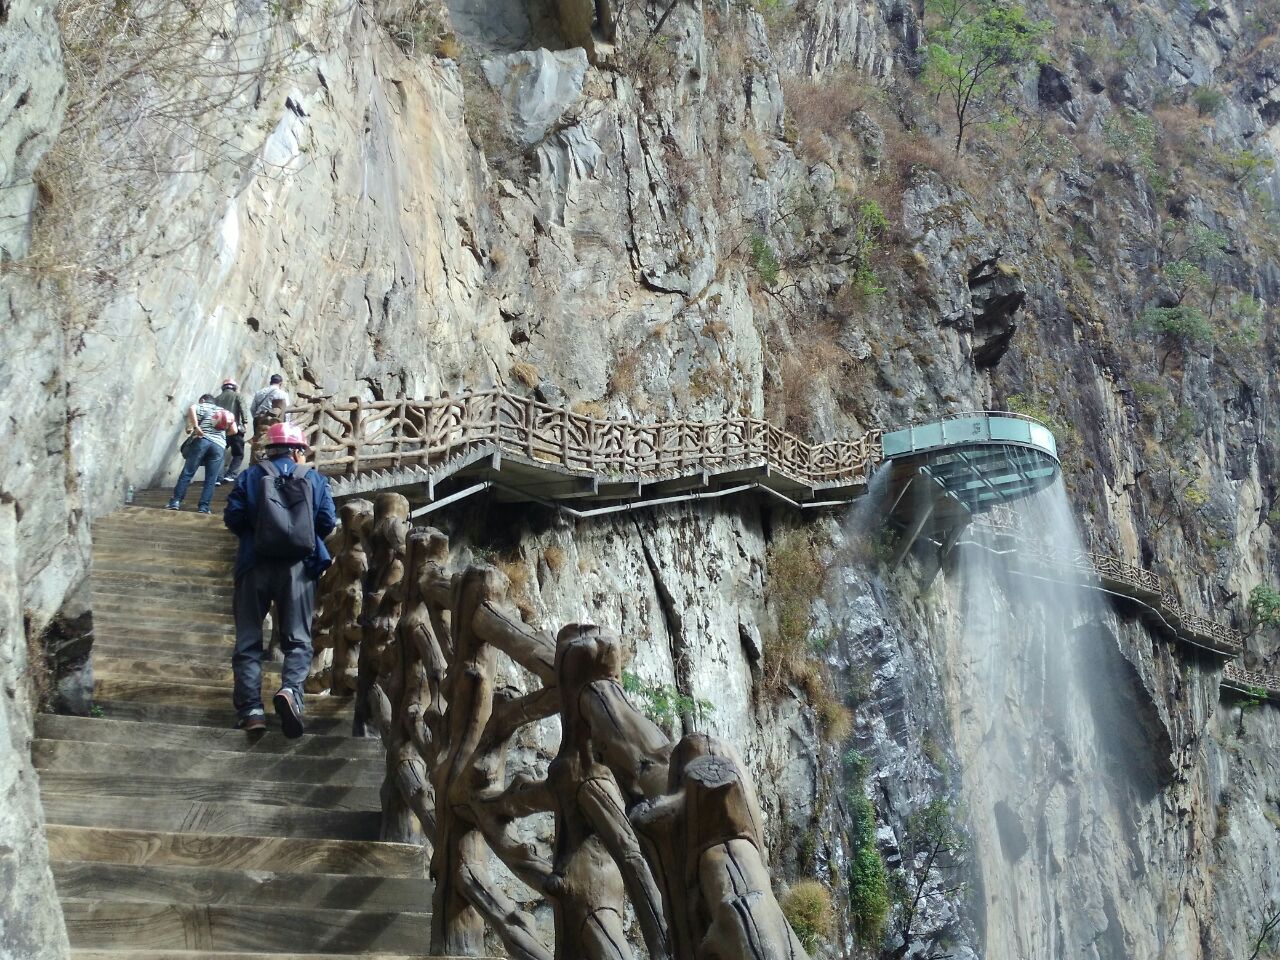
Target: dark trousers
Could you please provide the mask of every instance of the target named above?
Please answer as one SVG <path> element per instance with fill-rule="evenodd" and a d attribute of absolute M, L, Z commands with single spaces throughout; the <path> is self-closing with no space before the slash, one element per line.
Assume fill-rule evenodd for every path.
<path fill-rule="evenodd" d="M 308 675 L 312 659 L 311 629 L 315 604 L 316 580 L 305 571 L 303 563 L 259 563 L 247 570 L 236 580 L 233 599 L 236 639 L 232 661 L 234 677 L 233 703 L 240 718 L 263 707 L 261 695 L 263 644 L 263 620 L 274 602 L 274 620 L 278 623 L 281 648 L 284 654 L 281 687 L 291 689 L 300 709 L 303 702 L 303 683 Z"/>
<path fill-rule="evenodd" d="M 243 433 L 238 433 L 227 437 L 227 453 L 222 466 L 222 477 L 227 478 L 234 478 L 238 473 L 244 458 L 245 441 Z"/>

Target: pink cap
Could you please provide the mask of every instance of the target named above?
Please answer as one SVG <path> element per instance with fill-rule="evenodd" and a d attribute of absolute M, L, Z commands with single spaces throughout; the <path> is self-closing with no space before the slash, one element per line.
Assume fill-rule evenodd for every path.
<path fill-rule="evenodd" d="M 267 430 L 267 446 L 281 446 L 294 447 L 307 450 L 309 446 L 301 429 L 290 423 L 281 422 L 273 424 Z"/>

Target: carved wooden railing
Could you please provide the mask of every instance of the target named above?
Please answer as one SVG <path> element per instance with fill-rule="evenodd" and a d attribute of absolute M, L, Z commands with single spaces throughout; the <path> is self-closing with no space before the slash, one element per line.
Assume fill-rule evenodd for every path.
<path fill-rule="evenodd" d="M 1244 636 L 1234 629 L 1189 611 L 1178 601 L 1171 587 L 1151 571 L 1108 555 L 1080 550 L 1063 551 L 1025 533 L 1015 512 L 997 509 L 973 521 L 975 525 L 987 528 L 1017 544 L 1019 559 L 1072 579 L 1097 582 L 1105 589 L 1141 601 L 1163 620 L 1178 639 L 1236 658 L 1243 653 Z M 1280 677 L 1246 670 L 1236 663 L 1226 663 L 1223 673 L 1223 684 L 1234 689 L 1263 689 L 1269 698 L 1280 700 Z"/>
<path fill-rule="evenodd" d="M 555 635 L 526 626 L 510 601 L 507 577 L 486 563 L 450 573 L 448 541 L 438 530 L 410 527 L 406 498 L 386 491 L 375 502 L 347 500 L 333 546 L 343 551 L 322 581 L 316 648 L 335 650 L 329 681 L 335 692 L 349 692 L 355 660 L 356 733 L 375 732 L 386 746 L 387 768 L 382 790 L 384 839 L 429 843 L 434 884 L 430 953 L 481 956 L 486 923 L 501 938 L 510 956 L 522 960 L 632 960 L 622 921 L 631 906 L 651 960 L 808 960 L 772 893 L 761 816 L 753 787 L 732 747 L 700 733 L 672 741 L 629 701 L 620 684 L 621 646 L 616 635 L 593 626 L 572 623 Z M 507 769 L 511 745 L 529 725 L 559 715 L 561 744 L 544 777 Z M 498 885 L 488 867 L 493 857 L 553 908 L 554 939 L 544 943 L 531 916 Z M 542 814 L 554 817 L 554 841 L 546 846 L 521 838 L 518 821 Z"/>
<path fill-rule="evenodd" d="M 882 459 L 879 430 L 855 439 L 810 444 L 765 420 L 753 418 L 726 418 L 707 421 L 680 420 L 645 423 L 621 419 L 601 419 L 496 389 L 424 400 L 346 401 L 323 400 L 289 409 L 288 417 L 306 432 L 318 469 L 335 476 L 358 476 L 361 472 L 444 465 L 475 450 L 492 448 L 573 471 L 604 477 L 651 480 L 701 471 L 713 473 L 739 464 L 758 462 L 814 488 L 865 481 L 871 468 Z"/>
<path fill-rule="evenodd" d="M 1237 664 L 1229 663 L 1224 667 L 1223 676 L 1223 684 L 1246 693 L 1260 692 L 1266 697 L 1273 700 L 1280 700 L 1280 676 L 1276 676 L 1247 670 Z"/>

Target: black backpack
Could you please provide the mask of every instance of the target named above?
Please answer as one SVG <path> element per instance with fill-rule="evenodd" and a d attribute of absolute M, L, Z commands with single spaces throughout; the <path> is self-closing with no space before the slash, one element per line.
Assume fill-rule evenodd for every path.
<path fill-rule="evenodd" d="M 256 556 L 260 559 L 293 563 L 306 558 L 315 550 L 314 504 L 314 490 L 305 474 L 311 469 L 309 465 L 298 465 L 291 475 L 283 475 L 271 461 L 263 461 L 260 465 L 264 471 L 256 521 L 254 546 Z"/>

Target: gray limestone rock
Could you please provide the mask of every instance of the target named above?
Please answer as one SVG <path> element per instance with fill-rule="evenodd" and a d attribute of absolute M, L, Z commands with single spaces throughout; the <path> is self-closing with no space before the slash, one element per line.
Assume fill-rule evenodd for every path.
<path fill-rule="evenodd" d="M 532 146 L 545 138 L 567 112 L 580 101 L 588 65 L 586 53 L 580 48 L 555 53 L 542 49 L 496 56 L 485 60 L 483 68 L 486 79 L 498 91 L 509 108 L 508 123 L 517 142 L 524 147 Z"/>
<path fill-rule="evenodd" d="M 29 220 L 37 195 L 35 176 L 37 166 L 57 134 L 65 104 L 65 83 L 62 71 L 62 56 L 52 5 L 28 0 L 5 2 L 0 20 L 0 262 L 25 256 L 29 243 Z"/>
<path fill-rule="evenodd" d="M 17 568 L 19 558 L 15 503 L 0 498 L 0 959 L 5 960 L 64 960 L 70 953 L 50 869 L 37 781 L 30 754 L 33 704 L 31 698 L 27 645 L 20 603 L 21 594 Z"/>

